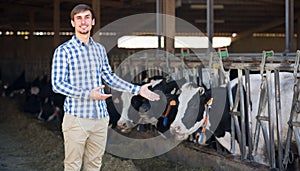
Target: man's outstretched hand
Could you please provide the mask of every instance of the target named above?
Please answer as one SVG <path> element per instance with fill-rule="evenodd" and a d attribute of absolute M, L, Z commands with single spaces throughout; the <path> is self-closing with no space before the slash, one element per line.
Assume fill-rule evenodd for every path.
<path fill-rule="evenodd" d="M 98 87 L 97 87 L 91 90 L 90 95 L 90 99 L 97 100 L 104 100 L 112 96 L 112 94 L 103 94 L 99 92 L 99 90 L 104 88 L 105 86 L 103 85 Z"/>
<path fill-rule="evenodd" d="M 145 98 L 151 101 L 158 101 L 160 98 L 161 97 L 157 94 L 149 90 L 148 87 L 152 85 L 152 83 L 147 83 L 149 84 L 143 84 L 145 85 L 141 86 L 140 92 L 139 94 Z"/>

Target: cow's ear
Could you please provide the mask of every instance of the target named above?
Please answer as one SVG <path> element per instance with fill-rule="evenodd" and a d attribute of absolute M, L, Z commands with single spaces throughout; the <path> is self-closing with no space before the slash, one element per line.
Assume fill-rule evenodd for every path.
<path fill-rule="evenodd" d="M 205 88 L 203 87 L 199 87 L 199 91 L 200 95 L 203 95 L 205 92 Z"/>

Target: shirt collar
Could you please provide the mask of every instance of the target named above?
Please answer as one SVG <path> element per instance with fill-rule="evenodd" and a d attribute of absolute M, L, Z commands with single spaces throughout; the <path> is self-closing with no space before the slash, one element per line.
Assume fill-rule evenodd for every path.
<path fill-rule="evenodd" d="M 81 41 L 74 35 L 72 37 L 72 41 L 78 46 L 85 46 L 85 44 Z M 93 45 L 94 43 L 94 41 L 91 36 L 89 39 L 89 45 Z"/>

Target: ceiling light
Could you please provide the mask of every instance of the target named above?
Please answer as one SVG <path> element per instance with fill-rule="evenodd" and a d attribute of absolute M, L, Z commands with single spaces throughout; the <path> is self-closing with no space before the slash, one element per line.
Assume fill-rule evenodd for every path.
<path fill-rule="evenodd" d="M 196 18 L 195 23 L 206 23 L 206 20 L 198 19 L 197 20 Z M 215 24 L 216 23 L 225 23 L 225 21 L 223 20 L 213 20 Z"/>
<path fill-rule="evenodd" d="M 191 6 L 190 4 L 190 9 L 207 9 L 207 5 L 196 4 L 192 4 Z M 213 8 L 218 10 L 223 9 L 224 9 L 224 5 L 220 4 L 215 4 L 217 5 L 213 5 Z"/>

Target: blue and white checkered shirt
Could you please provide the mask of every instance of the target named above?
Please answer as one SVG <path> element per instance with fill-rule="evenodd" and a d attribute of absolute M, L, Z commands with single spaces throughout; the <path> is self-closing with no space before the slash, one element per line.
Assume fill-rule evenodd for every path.
<path fill-rule="evenodd" d="M 88 46 L 74 36 L 70 40 L 59 46 L 55 51 L 53 56 L 51 78 L 52 88 L 54 92 L 64 94 L 66 97 L 64 104 L 64 112 L 82 118 L 102 118 L 108 115 L 107 108 L 105 100 L 93 100 L 89 98 L 90 91 L 94 88 L 98 87 L 102 85 L 102 79 L 112 88 L 121 91 L 127 91 L 137 95 L 140 90 L 140 86 L 134 85 L 123 80 L 113 73 L 108 61 L 105 48 L 100 44 L 94 41 L 91 37 Z M 104 93 L 104 89 L 100 89 L 100 93 Z"/>

